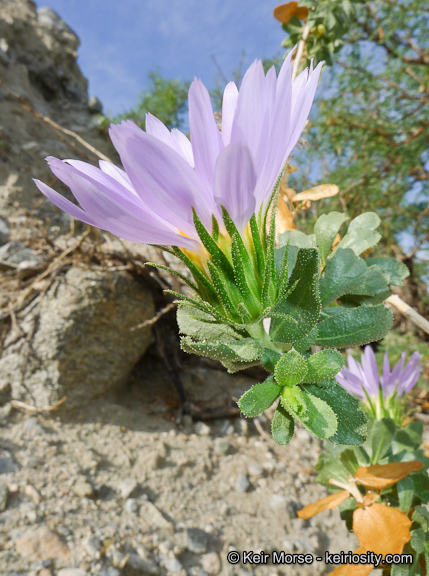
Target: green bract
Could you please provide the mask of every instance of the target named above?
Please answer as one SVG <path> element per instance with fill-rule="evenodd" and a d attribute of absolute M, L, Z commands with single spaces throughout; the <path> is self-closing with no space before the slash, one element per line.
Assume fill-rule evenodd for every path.
<path fill-rule="evenodd" d="M 392 323 L 392 315 L 382 302 L 390 292 L 389 285 L 400 283 L 407 275 L 407 269 L 400 263 L 388 258 L 362 258 L 361 254 L 381 239 L 376 229 L 381 222 L 375 213 L 365 213 L 351 221 L 340 243 L 332 250 L 334 239 L 347 218 L 342 214 L 334 212 L 320 217 L 316 222 L 314 235 L 309 236 L 297 231 L 289 231 L 279 236 L 277 246 L 275 242 L 275 217 L 272 218 L 268 236 L 264 234 L 266 216 L 253 217 L 246 231 L 240 235 L 225 209 L 223 215 L 225 234 L 216 222 L 210 235 L 195 215 L 195 225 L 208 254 L 206 265 L 192 261 L 186 253 L 178 249 L 174 251 L 189 267 L 193 277 L 192 285 L 197 294 L 193 299 L 179 295 L 178 321 L 183 350 L 219 360 L 231 373 L 260 363 L 270 374 L 265 382 L 256 385 L 243 395 L 238 404 L 245 417 L 254 417 L 278 403 L 273 419 L 272 430 L 274 439 L 281 444 L 287 443 L 293 435 L 293 419 L 297 420 L 315 435 L 338 444 L 360 445 L 366 439 L 366 418 L 358 401 L 336 382 L 335 377 L 343 365 L 342 354 L 335 349 L 366 344 L 384 337 Z"/>

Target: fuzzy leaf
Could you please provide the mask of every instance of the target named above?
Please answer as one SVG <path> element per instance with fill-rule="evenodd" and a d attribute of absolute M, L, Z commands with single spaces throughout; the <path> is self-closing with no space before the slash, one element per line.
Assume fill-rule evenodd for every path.
<path fill-rule="evenodd" d="M 338 428 L 336 432 L 329 440 L 335 444 L 354 445 L 360 445 L 366 440 L 367 434 L 367 419 L 361 407 L 359 400 L 350 394 L 333 379 L 328 382 L 324 387 L 319 384 L 308 384 L 304 386 L 306 390 L 325 401 L 331 407 L 335 414 L 338 422 Z"/>
<path fill-rule="evenodd" d="M 364 284 L 368 271 L 365 261 L 360 258 L 350 249 L 341 249 L 336 251 L 335 256 L 327 260 L 326 266 L 320 280 L 320 290 L 322 306 L 326 306 L 341 296 L 348 294 L 362 294 L 361 290 Z"/>
<path fill-rule="evenodd" d="M 341 353 L 335 350 L 326 349 L 316 353 L 309 357 L 307 361 L 308 369 L 307 373 L 302 383 L 314 383 L 332 378 L 340 371 L 344 363 Z"/>
<path fill-rule="evenodd" d="M 296 230 L 288 230 L 283 233 L 278 235 L 278 243 L 279 247 L 286 246 L 289 241 L 290 246 L 295 246 L 299 248 L 316 248 L 315 235 L 308 235 L 300 231 Z"/>
<path fill-rule="evenodd" d="M 203 311 L 187 305 L 181 304 L 177 311 L 177 320 L 180 333 L 198 340 L 212 342 L 228 342 L 235 339 L 240 341 L 244 337 L 229 326 L 216 321 L 214 317 Z"/>
<path fill-rule="evenodd" d="M 393 317 L 390 311 L 381 304 L 376 306 L 362 306 L 358 308 L 345 310 L 344 312 L 337 314 L 322 321 L 318 326 L 318 337 L 315 344 L 327 347 L 333 347 L 344 348 L 352 346 L 358 346 L 379 340 L 384 337 L 390 328 L 393 322 Z"/>
<path fill-rule="evenodd" d="M 376 257 L 365 259 L 365 263 L 370 267 L 376 265 L 384 270 L 389 277 L 389 285 L 401 286 L 404 279 L 408 277 L 410 273 L 406 265 L 399 261 L 392 258 Z"/>
<path fill-rule="evenodd" d="M 252 417 L 256 416 L 269 408 L 280 395 L 281 388 L 271 377 L 263 382 L 255 385 L 242 395 L 238 403 L 238 405 L 242 413 L 247 417 Z"/>
<path fill-rule="evenodd" d="M 397 488 L 399 503 L 401 510 L 408 514 L 410 510 L 416 490 L 414 485 L 413 478 L 405 477 L 397 483 Z"/>
<path fill-rule="evenodd" d="M 275 367 L 275 378 L 279 385 L 283 386 L 293 386 L 303 381 L 304 378 L 307 373 L 307 362 L 303 356 L 293 349 L 292 349 L 281 357 Z"/>
<path fill-rule="evenodd" d="M 250 338 L 248 338 L 238 341 L 231 341 L 227 343 L 218 342 L 218 343 L 197 342 L 188 337 L 182 337 L 181 342 L 181 347 L 183 351 L 207 357 L 220 362 L 227 368 L 229 372 L 235 372 L 253 364 L 260 356 L 262 352 L 262 348 L 258 342 Z"/>
<path fill-rule="evenodd" d="M 273 439 L 280 445 L 287 445 L 293 437 L 294 431 L 294 420 L 286 410 L 279 403 L 273 417 L 271 430 Z"/>
<path fill-rule="evenodd" d="M 324 266 L 338 232 L 342 225 L 347 219 L 347 215 L 337 212 L 331 212 L 331 213 L 320 216 L 315 223 L 314 230 L 319 248 L 320 252 L 322 265 Z"/>
<path fill-rule="evenodd" d="M 337 246 L 334 253 L 339 249 L 351 248 L 357 256 L 376 245 L 381 238 L 381 235 L 375 231 L 380 224 L 380 219 L 377 214 L 371 212 L 362 214 L 353 220 L 351 222 L 348 228 L 348 232 L 343 238 Z"/>
<path fill-rule="evenodd" d="M 388 418 L 383 418 L 372 423 L 370 430 L 367 444 L 370 451 L 371 461 L 372 464 L 376 464 L 391 451 L 392 443 L 396 430 L 396 426 L 392 419 Z"/>
<path fill-rule="evenodd" d="M 320 438 L 328 438 L 334 435 L 337 429 L 337 420 L 334 412 L 327 403 L 315 396 L 309 394 L 298 386 L 292 386 L 283 388 L 280 399 L 282 405 L 290 414 L 301 422 L 305 428 L 315 435 Z"/>
<path fill-rule="evenodd" d="M 303 338 L 308 335 L 316 324 L 320 313 L 320 298 L 318 286 L 319 264 L 318 250 L 313 249 L 300 249 L 297 256 L 297 260 L 288 283 L 288 290 L 298 281 L 294 290 L 274 307 L 270 331 L 271 338 L 275 341 L 290 343 Z"/>

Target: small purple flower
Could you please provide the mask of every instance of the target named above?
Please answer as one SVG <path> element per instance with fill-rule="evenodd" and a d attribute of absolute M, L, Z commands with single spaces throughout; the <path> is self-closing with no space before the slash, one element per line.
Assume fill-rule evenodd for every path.
<path fill-rule="evenodd" d="M 193 208 L 207 229 L 211 231 L 214 215 L 222 227 L 221 206 L 226 208 L 241 234 L 253 214 L 267 205 L 277 178 L 298 140 L 307 120 L 317 87 L 322 63 L 314 70 L 304 71 L 292 82 L 292 53 L 288 54 L 277 78 L 274 67 L 265 75 L 261 61 L 255 61 L 245 74 L 240 91 L 232 81 L 225 87 L 222 110 L 222 130 L 216 124 L 208 91 L 199 79 L 194 80 L 189 91 L 189 114 L 190 140 L 178 129 L 168 130 L 162 122 L 148 113 L 145 132 L 129 120 L 110 127 L 110 135 L 125 170 L 101 160 L 100 169 L 78 160 L 60 160 L 49 156 L 47 160 L 52 172 L 70 188 L 80 206 L 73 203 L 39 180 L 34 180 L 41 192 L 57 206 L 77 219 L 110 232 L 120 238 L 141 243 L 176 246 L 199 253 L 202 247 L 193 222 Z"/>
<path fill-rule="evenodd" d="M 420 353 L 414 352 L 404 368 L 405 354 L 404 350 L 399 361 L 391 370 L 386 349 L 384 360 L 382 377 L 379 377 L 374 352 L 370 346 L 366 346 L 364 352 L 361 357 L 361 363 L 357 362 L 352 356 L 348 355 L 348 367 L 343 367 L 336 377 L 338 383 L 351 393 L 363 399 L 368 397 L 378 399 L 380 396 L 380 388 L 384 399 L 394 396 L 401 397 L 410 392 L 417 382 L 421 371 L 420 361 L 422 357 Z"/>

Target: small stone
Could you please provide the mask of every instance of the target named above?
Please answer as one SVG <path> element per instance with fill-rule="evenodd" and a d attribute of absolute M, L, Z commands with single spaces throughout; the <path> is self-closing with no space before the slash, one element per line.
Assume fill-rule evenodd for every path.
<path fill-rule="evenodd" d="M 100 550 L 102 545 L 100 540 L 96 537 L 87 537 L 82 540 L 82 547 L 85 551 L 88 556 L 92 559 L 99 559 L 101 555 L 100 554 Z"/>
<path fill-rule="evenodd" d="M 4 453 L 0 458 L 0 474 L 8 474 L 16 472 L 18 470 L 18 466 L 15 462 L 9 455 L 9 453 Z"/>
<path fill-rule="evenodd" d="M 140 573 L 154 576 L 159 575 L 159 568 L 155 561 L 151 559 L 147 559 L 141 558 L 137 553 L 130 553 L 126 566 Z"/>
<path fill-rule="evenodd" d="M 187 531 L 187 536 L 186 545 L 188 550 L 196 554 L 203 554 L 207 551 L 208 541 L 208 534 L 202 530 L 198 528 L 189 528 Z"/>
<path fill-rule="evenodd" d="M 154 504 L 147 500 L 140 500 L 140 507 L 139 516 L 150 526 L 158 528 L 168 528 L 172 527 L 172 523 L 164 515 Z"/>
<path fill-rule="evenodd" d="M 160 557 L 160 562 L 163 567 L 169 572 L 174 574 L 178 574 L 182 571 L 183 567 L 181 563 L 178 559 L 174 557 L 173 557 L 164 556 Z"/>
<path fill-rule="evenodd" d="M 126 500 L 128 499 L 136 493 L 138 486 L 138 482 L 133 478 L 127 478 L 122 481 L 121 482 L 118 487 L 119 492 L 122 498 Z"/>
<path fill-rule="evenodd" d="M 238 476 L 236 481 L 235 484 L 235 489 L 239 492 L 240 492 L 244 493 L 248 491 L 251 485 L 251 484 L 247 475 L 247 474 L 243 473 Z"/>
<path fill-rule="evenodd" d="M 182 418 L 181 423 L 183 427 L 188 428 L 192 426 L 193 422 L 192 416 L 188 415 L 190 414 L 185 414 Z"/>
<path fill-rule="evenodd" d="M 87 576 L 87 572 L 85 570 L 77 568 L 64 568 L 66 569 L 62 569 L 57 572 L 57 576 Z"/>
<path fill-rule="evenodd" d="M 103 106 L 100 100 L 95 96 L 94 96 L 89 99 L 88 104 L 88 109 L 91 114 L 101 114 L 103 111 Z"/>
<path fill-rule="evenodd" d="M 27 431 L 32 432 L 38 434 L 44 434 L 45 430 L 42 425 L 38 422 L 36 418 L 30 418 L 25 421 L 24 425 L 24 429 Z"/>
<path fill-rule="evenodd" d="M 110 567 L 106 567 L 101 569 L 101 570 L 98 574 L 98 576 L 120 576 L 121 573 L 120 572 L 118 569 L 111 566 Z"/>
<path fill-rule="evenodd" d="M 199 421 L 194 424 L 194 430 L 197 435 L 202 436 L 209 436 L 211 432 L 211 430 L 210 426 L 209 426 L 203 422 Z"/>
<path fill-rule="evenodd" d="M 5 244 L 8 240 L 10 235 L 10 229 L 8 223 L 4 218 L 0 218 L 0 246 Z"/>
<path fill-rule="evenodd" d="M 137 513 L 139 508 L 137 499 L 133 498 L 128 498 L 125 503 L 124 507 L 126 512 L 130 513 L 135 514 Z"/>
<path fill-rule="evenodd" d="M 221 425 L 220 429 L 220 433 L 224 435 L 229 435 L 234 433 L 234 426 L 228 421 L 230 420 L 224 420 Z"/>
<path fill-rule="evenodd" d="M 225 455 L 229 453 L 231 449 L 231 445 L 228 441 L 221 438 L 217 438 L 214 443 L 214 452 L 219 455 Z"/>
<path fill-rule="evenodd" d="M 73 491 L 78 497 L 83 498 L 90 498 L 94 495 L 94 491 L 93 487 L 87 480 L 81 479 L 76 482 L 72 488 Z"/>
<path fill-rule="evenodd" d="M 262 466 L 258 464 L 249 464 L 247 467 L 247 471 L 250 476 L 253 477 L 260 477 L 264 474 L 264 470 Z"/>
<path fill-rule="evenodd" d="M 2 483 L 0 483 L 0 512 L 3 511 L 7 508 L 9 493 L 9 489 L 7 485 Z"/>
<path fill-rule="evenodd" d="M 16 548 L 18 553 L 24 558 L 32 560 L 65 559 L 68 555 L 68 549 L 66 545 L 55 532 L 51 532 L 46 525 L 42 525 L 26 534 L 20 539 L 16 541 Z M 63 575 L 58 576 L 68 576 L 67 574 Z"/>
<path fill-rule="evenodd" d="M 212 576 L 216 576 L 221 570 L 221 561 L 218 554 L 215 552 L 209 552 L 211 553 L 204 554 L 201 559 L 202 566 L 205 571 Z"/>

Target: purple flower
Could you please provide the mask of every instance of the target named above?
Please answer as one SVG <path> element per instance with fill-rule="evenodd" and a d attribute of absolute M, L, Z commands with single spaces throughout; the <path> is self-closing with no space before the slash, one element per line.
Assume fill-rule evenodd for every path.
<path fill-rule="evenodd" d="M 351 393 L 361 398 L 366 398 L 367 394 L 371 398 L 380 398 L 380 387 L 384 399 L 391 397 L 396 393 L 396 397 L 401 397 L 409 392 L 417 382 L 421 371 L 420 361 L 422 357 L 420 353 L 414 352 L 404 368 L 405 355 L 405 351 L 402 352 L 400 360 L 392 370 L 390 367 L 387 352 L 385 353 L 382 376 L 379 378 L 374 352 L 370 346 L 366 346 L 361 357 L 361 363 L 357 362 L 352 356 L 348 355 L 348 367 L 343 367 L 336 377 L 338 383 Z"/>
<path fill-rule="evenodd" d="M 110 127 L 110 136 L 126 171 L 101 160 L 100 169 L 78 160 L 60 160 L 52 157 L 46 158 L 52 172 L 70 188 L 80 206 L 74 204 L 40 181 L 34 180 L 41 192 L 52 202 L 78 220 L 108 231 L 121 238 L 141 243 L 176 246 L 196 252 L 200 252 L 201 244 L 193 222 L 193 208 L 208 231 L 212 230 L 213 216 L 221 223 L 221 206 L 225 206 L 241 234 L 254 213 L 267 204 L 278 176 L 299 138 L 308 118 L 321 70 L 321 64 L 300 74 L 293 83 L 290 52 L 277 77 L 274 67 L 265 75 L 261 61 L 255 61 L 245 74 L 240 91 L 232 81 L 225 87 L 222 110 L 222 130 L 216 124 L 208 91 L 199 79 L 194 80 L 189 91 L 189 114 L 190 140 L 177 129 L 170 130 L 160 121 L 148 113 L 145 132 L 129 120 Z"/>

